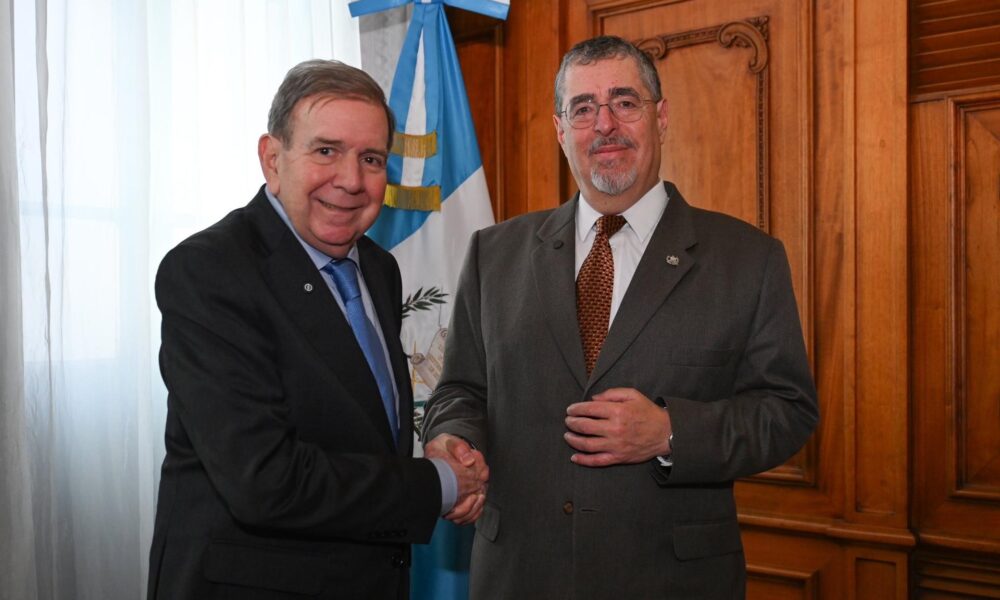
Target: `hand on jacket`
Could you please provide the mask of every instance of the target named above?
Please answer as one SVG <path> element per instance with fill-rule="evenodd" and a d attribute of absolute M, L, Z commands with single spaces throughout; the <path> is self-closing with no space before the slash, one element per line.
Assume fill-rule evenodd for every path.
<path fill-rule="evenodd" d="M 592 397 L 592 401 L 571 404 L 567 409 L 566 426 L 570 431 L 563 435 L 568 444 L 578 452 L 570 456 L 573 462 L 582 466 L 595 467 L 644 462 L 658 456 L 667 456 L 670 452 L 668 439 L 672 429 L 669 413 L 637 390 L 630 388 L 612 388 Z"/>

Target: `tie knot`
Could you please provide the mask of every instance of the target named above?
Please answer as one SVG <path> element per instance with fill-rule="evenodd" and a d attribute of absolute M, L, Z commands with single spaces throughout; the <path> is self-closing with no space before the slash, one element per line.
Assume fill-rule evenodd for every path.
<path fill-rule="evenodd" d="M 360 291 L 357 274 L 357 267 L 353 260 L 344 258 L 346 259 L 333 259 L 321 269 L 331 275 L 338 292 L 345 303 L 360 296 Z"/>
<path fill-rule="evenodd" d="M 609 238 L 619 231 L 626 223 L 626 219 L 620 215 L 604 215 L 599 218 L 596 224 L 596 230 L 598 234 L 603 233 Z"/>

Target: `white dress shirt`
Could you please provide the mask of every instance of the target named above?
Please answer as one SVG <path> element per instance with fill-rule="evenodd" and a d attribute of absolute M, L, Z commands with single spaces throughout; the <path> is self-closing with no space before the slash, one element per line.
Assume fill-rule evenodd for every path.
<path fill-rule="evenodd" d="M 609 325 L 612 323 L 637 267 L 669 200 L 664 185 L 660 182 L 652 188 L 621 215 L 626 219 L 626 225 L 609 239 L 614 265 L 614 280 Z M 577 239 L 575 254 L 575 275 L 578 275 L 584 261 L 591 249 L 596 235 L 595 224 L 602 214 L 595 210 L 581 193 L 576 217 Z"/>

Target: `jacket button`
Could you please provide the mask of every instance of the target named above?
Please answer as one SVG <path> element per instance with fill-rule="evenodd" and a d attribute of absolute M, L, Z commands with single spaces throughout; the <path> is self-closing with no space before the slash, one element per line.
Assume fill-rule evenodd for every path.
<path fill-rule="evenodd" d="M 563 510 L 565 514 L 569 515 L 573 513 L 574 507 L 573 503 L 570 501 L 566 501 L 563 506 Z"/>
<path fill-rule="evenodd" d="M 401 554 L 394 554 L 391 558 L 392 566 L 396 568 L 401 568 L 405 567 L 405 562 Z"/>

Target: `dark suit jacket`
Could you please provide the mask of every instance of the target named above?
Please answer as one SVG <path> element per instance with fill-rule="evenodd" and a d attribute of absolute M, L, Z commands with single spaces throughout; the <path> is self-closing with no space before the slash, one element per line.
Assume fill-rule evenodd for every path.
<path fill-rule="evenodd" d="M 437 473 L 430 461 L 412 458 L 412 419 L 401 418 L 399 447 L 395 449 L 375 380 L 341 310 L 304 249 L 270 205 L 262 189 L 248 205 L 178 245 L 162 261 L 156 280 L 156 298 L 163 316 L 160 367 L 169 393 L 166 444 L 150 560 L 149 599 L 280 598 L 406 598 L 410 542 L 427 542 L 440 512 L 441 493 Z M 359 240 L 360 265 L 386 339 L 400 397 L 399 415 L 412 415 L 412 398 L 405 358 L 399 341 L 402 284 L 394 258 L 365 237 Z"/>
<path fill-rule="evenodd" d="M 740 220 L 689 206 L 672 184 L 666 184 L 670 201 L 654 232 L 615 317 L 592 375 L 587 378 L 576 316 L 574 272 L 576 199 L 553 211 L 526 215 L 479 232 L 471 242 L 455 301 L 442 378 L 428 406 L 424 425 L 425 440 L 445 431 L 466 437 L 484 451 L 492 473 L 486 502 L 474 542 L 471 579 L 472 599 L 734 599 L 744 595 L 745 567 L 732 488 L 734 479 L 778 466 L 802 446 L 817 422 L 818 411 L 784 250 L 781 243 Z M 651 463 L 597 468 L 580 467 L 569 461 L 573 450 L 564 442 L 566 407 L 611 387 L 632 387 L 667 404 L 674 428 L 674 467 L 669 471 Z"/>

